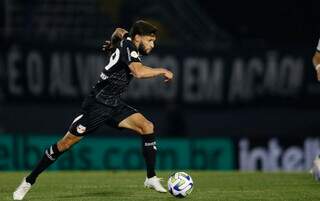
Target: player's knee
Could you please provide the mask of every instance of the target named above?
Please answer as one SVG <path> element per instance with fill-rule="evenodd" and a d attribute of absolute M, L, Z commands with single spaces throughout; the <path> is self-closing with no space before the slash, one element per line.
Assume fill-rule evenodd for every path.
<path fill-rule="evenodd" d="M 145 134 L 150 134 L 154 133 L 154 125 L 153 123 L 149 121 L 146 121 L 142 124 L 141 129 L 141 134 L 147 135 Z"/>

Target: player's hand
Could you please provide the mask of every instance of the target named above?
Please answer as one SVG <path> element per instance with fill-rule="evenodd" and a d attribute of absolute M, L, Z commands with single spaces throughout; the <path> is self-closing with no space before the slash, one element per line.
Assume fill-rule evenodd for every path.
<path fill-rule="evenodd" d="M 164 69 L 164 74 L 163 75 L 165 78 L 165 80 L 163 81 L 168 82 L 173 79 L 173 73 L 170 71 L 166 69 Z"/>
<path fill-rule="evenodd" d="M 107 40 L 105 41 L 104 42 L 102 48 L 103 51 L 107 51 L 109 48 L 111 44 L 112 43 L 108 40 Z"/>

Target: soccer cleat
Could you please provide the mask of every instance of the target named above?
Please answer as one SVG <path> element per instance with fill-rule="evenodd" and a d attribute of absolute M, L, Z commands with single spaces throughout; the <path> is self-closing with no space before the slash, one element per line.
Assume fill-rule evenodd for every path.
<path fill-rule="evenodd" d="M 144 181 L 144 186 L 148 188 L 154 189 L 159 192 L 164 193 L 168 192 L 167 191 L 162 185 L 160 182 L 162 179 L 155 176 L 151 178 L 146 178 L 145 183 Z"/>
<path fill-rule="evenodd" d="M 320 155 L 316 156 L 316 157 L 313 162 L 313 166 L 310 172 L 311 172 L 313 176 L 316 181 L 320 181 Z"/>
<path fill-rule="evenodd" d="M 25 178 L 24 177 L 21 183 L 17 188 L 13 194 L 13 199 L 16 200 L 23 200 L 24 197 L 31 188 L 31 184 L 27 182 Z"/>

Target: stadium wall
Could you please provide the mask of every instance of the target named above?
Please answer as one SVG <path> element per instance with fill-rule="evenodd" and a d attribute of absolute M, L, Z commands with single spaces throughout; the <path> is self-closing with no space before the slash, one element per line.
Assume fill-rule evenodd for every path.
<path fill-rule="evenodd" d="M 320 153 L 320 138 L 281 139 L 277 138 L 264 139 L 234 138 L 212 138 L 159 138 L 157 146 L 158 150 L 158 159 L 157 168 L 161 170 L 184 170 L 188 169 L 203 170 L 213 170 L 226 171 L 230 170 L 251 171 L 307 171 L 311 168 L 312 162 L 315 156 Z M 115 138 L 105 137 L 103 138 L 89 137 L 82 141 L 60 158 L 49 170 L 136 170 L 144 168 L 144 162 L 140 152 L 140 139 L 132 137 L 119 137 Z M 1 134 L 0 149 L 0 170 L 28 170 L 32 169 L 40 158 L 44 149 L 57 140 L 58 135 L 27 135 Z"/>

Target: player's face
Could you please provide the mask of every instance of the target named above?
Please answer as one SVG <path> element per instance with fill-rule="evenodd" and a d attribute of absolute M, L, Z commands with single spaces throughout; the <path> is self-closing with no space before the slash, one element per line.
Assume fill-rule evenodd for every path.
<path fill-rule="evenodd" d="M 139 53 L 141 53 L 143 55 L 148 55 L 154 47 L 155 46 L 154 42 L 155 44 L 156 37 L 154 36 L 141 36 L 141 39 L 140 44 L 138 48 L 139 49 Z"/>

